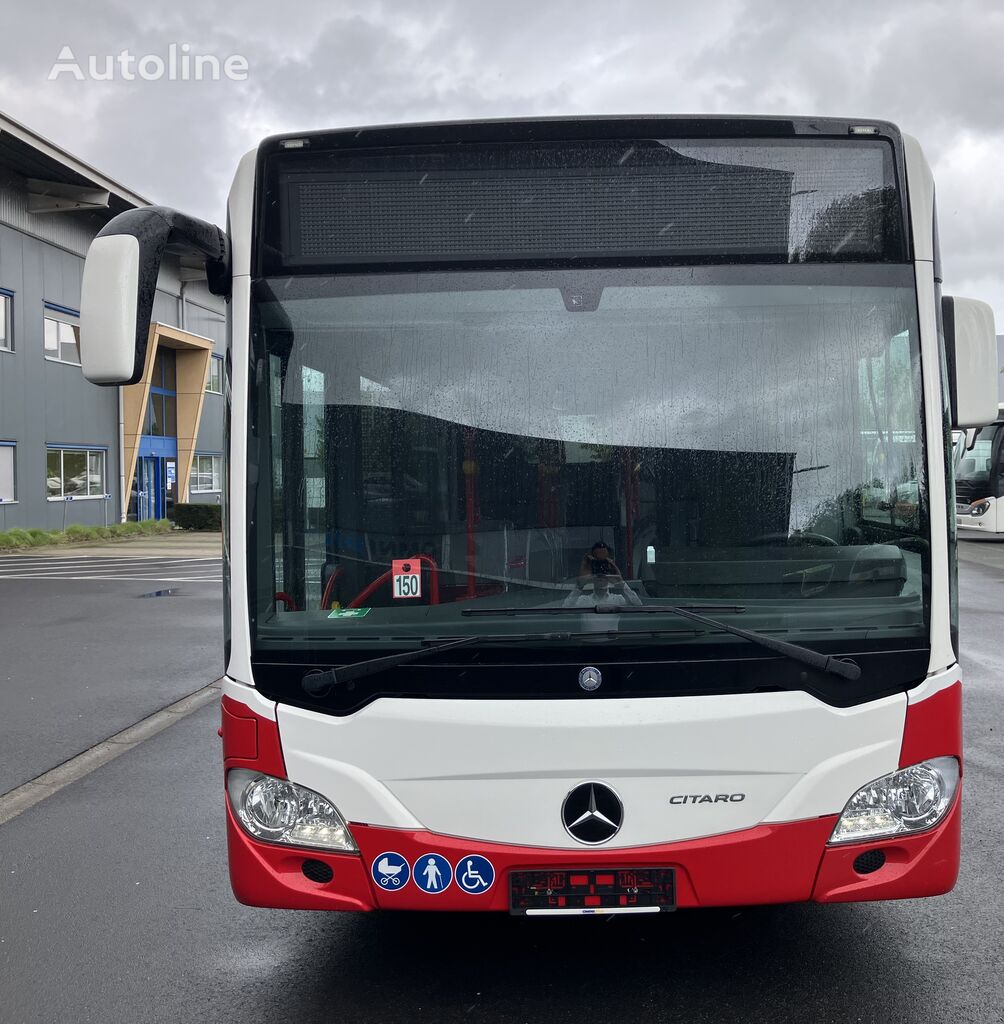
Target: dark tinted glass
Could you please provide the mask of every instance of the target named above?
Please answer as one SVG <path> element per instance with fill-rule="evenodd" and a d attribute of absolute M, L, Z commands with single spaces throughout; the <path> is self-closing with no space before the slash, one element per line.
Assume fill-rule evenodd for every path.
<path fill-rule="evenodd" d="M 155 360 L 151 383 L 155 387 L 159 387 L 169 390 L 176 390 L 176 354 L 173 349 L 159 348 Z"/>
<path fill-rule="evenodd" d="M 271 156 L 268 166 L 274 215 L 266 221 L 265 270 L 370 264 L 612 259 L 738 262 L 899 261 L 906 259 L 901 205 L 895 184 L 892 144 L 878 139 L 826 140 L 797 138 L 788 140 L 720 140 L 694 139 L 462 145 L 313 154 L 308 151 Z"/>

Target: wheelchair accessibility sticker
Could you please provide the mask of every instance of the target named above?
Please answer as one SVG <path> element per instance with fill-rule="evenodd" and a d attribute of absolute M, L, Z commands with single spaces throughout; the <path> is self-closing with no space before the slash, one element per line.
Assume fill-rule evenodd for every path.
<path fill-rule="evenodd" d="M 383 889 L 387 891 L 395 891 L 403 888 L 408 882 L 410 875 L 410 870 L 407 860 L 396 852 L 384 852 L 376 859 L 372 867 L 372 876 L 375 882 Z"/>
<path fill-rule="evenodd" d="M 413 865 L 413 872 L 414 884 L 422 891 L 431 894 L 438 894 L 448 888 L 451 882 L 453 875 L 452 867 L 445 857 L 435 853 L 427 853 L 418 858 Z"/>
<path fill-rule="evenodd" d="M 455 872 L 456 882 L 461 889 L 469 894 L 477 894 L 488 891 L 493 885 L 495 878 L 495 870 L 490 861 L 479 855 L 467 855 L 458 861 Z"/>

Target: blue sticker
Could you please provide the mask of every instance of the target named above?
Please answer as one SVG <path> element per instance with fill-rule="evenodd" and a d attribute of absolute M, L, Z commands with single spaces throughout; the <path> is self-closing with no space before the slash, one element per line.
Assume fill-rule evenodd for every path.
<path fill-rule="evenodd" d="M 449 887 L 453 874 L 452 867 L 445 857 L 435 853 L 427 853 L 416 859 L 412 867 L 412 871 L 415 885 L 424 892 L 431 894 L 439 894 Z"/>
<path fill-rule="evenodd" d="M 455 871 L 456 883 L 461 889 L 470 894 L 477 894 L 488 891 L 493 885 L 495 878 L 495 870 L 490 861 L 479 855 L 467 855 L 458 861 Z"/>
<path fill-rule="evenodd" d="M 394 891 L 402 889 L 407 883 L 410 877 L 410 870 L 407 860 L 401 855 L 395 852 L 383 852 L 375 861 L 372 867 L 372 878 L 383 890 Z"/>

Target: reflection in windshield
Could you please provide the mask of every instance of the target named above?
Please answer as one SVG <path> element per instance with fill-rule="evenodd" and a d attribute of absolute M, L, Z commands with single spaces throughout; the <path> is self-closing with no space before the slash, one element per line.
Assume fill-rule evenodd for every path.
<path fill-rule="evenodd" d="M 262 641 L 308 629 L 311 643 L 356 633 L 467 631 L 460 612 L 472 602 L 586 608 L 694 600 L 762 603 L 773 629 L 898 629 L 915 636 L 923 629 L 923 566 L 927 536 L 915 299 L 908 272 L 887 268 L 882 280 L 846 267 L 821 276 L 815 268 L 766 268 L 736 276 L 727 269 L 433 274 L 310 279 L 259 285 L 254 348 L 262 384 L 256 537 L 259 553 L 255 616 Z M 395 583 L 395 565 L 404 559 L 417 582 Z"/>

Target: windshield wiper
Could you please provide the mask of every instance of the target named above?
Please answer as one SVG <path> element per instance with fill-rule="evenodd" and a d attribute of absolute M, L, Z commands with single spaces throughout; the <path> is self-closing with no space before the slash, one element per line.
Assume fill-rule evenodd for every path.
<path fill-rule="evenodd" d="M 853 681 L 860 677 L 861 669 L 854 661 L 822 654 L 804 646 L 780 640 L 763 633 L 733 626 L 726 622 L 697 613 L 690 607 L 675 605 L 647 606 L 604 606 L 598 605 L 591 608 L 574 608 L 570 607 L 474 609 L 463 610 L 462 615 L 508 615 L 537 613 L 554 614 L 613 614 L 617 615 L 648 614 L 672 614 L 739 637 L 814 668 Z M 746 610 L 741 606 L 715 606 L 724 610 Z"/>
<path fill-rule="evenodd" d="M 600 632 L 546 632 L 519 634 L 474 635 L 433 644 L 420 648 L 352 663 L 338 669 L 312 669 L 301 678 L 301 687 L 310 696 L 323 698 L 334 686 L 378 673 L 390 668 L 417 660 L 433 654 L 451 650 L 479 642 L 486 643 L 536 641 L 559 641 L 579 638 L 590 639 L 636 636 L 676 635 L 683 633 L 691 636 L 700 634 L 695 630 L 675 630 L 657 628 L 634 631 L 613 630 Z"/>
<path fill-rule="evenodd" d="M 457 640 L 451 640 L 412 650 L 366 660 L 350 664 L 339 669 L 312 670 L 304 675 L 301 681 L 302 689 L 311 696 L 323 696 L 335 685 L 371 675 L 392 667 L 423 658 L 435 653 L 473 644 L 483 638 L 473 635 Z"/>

